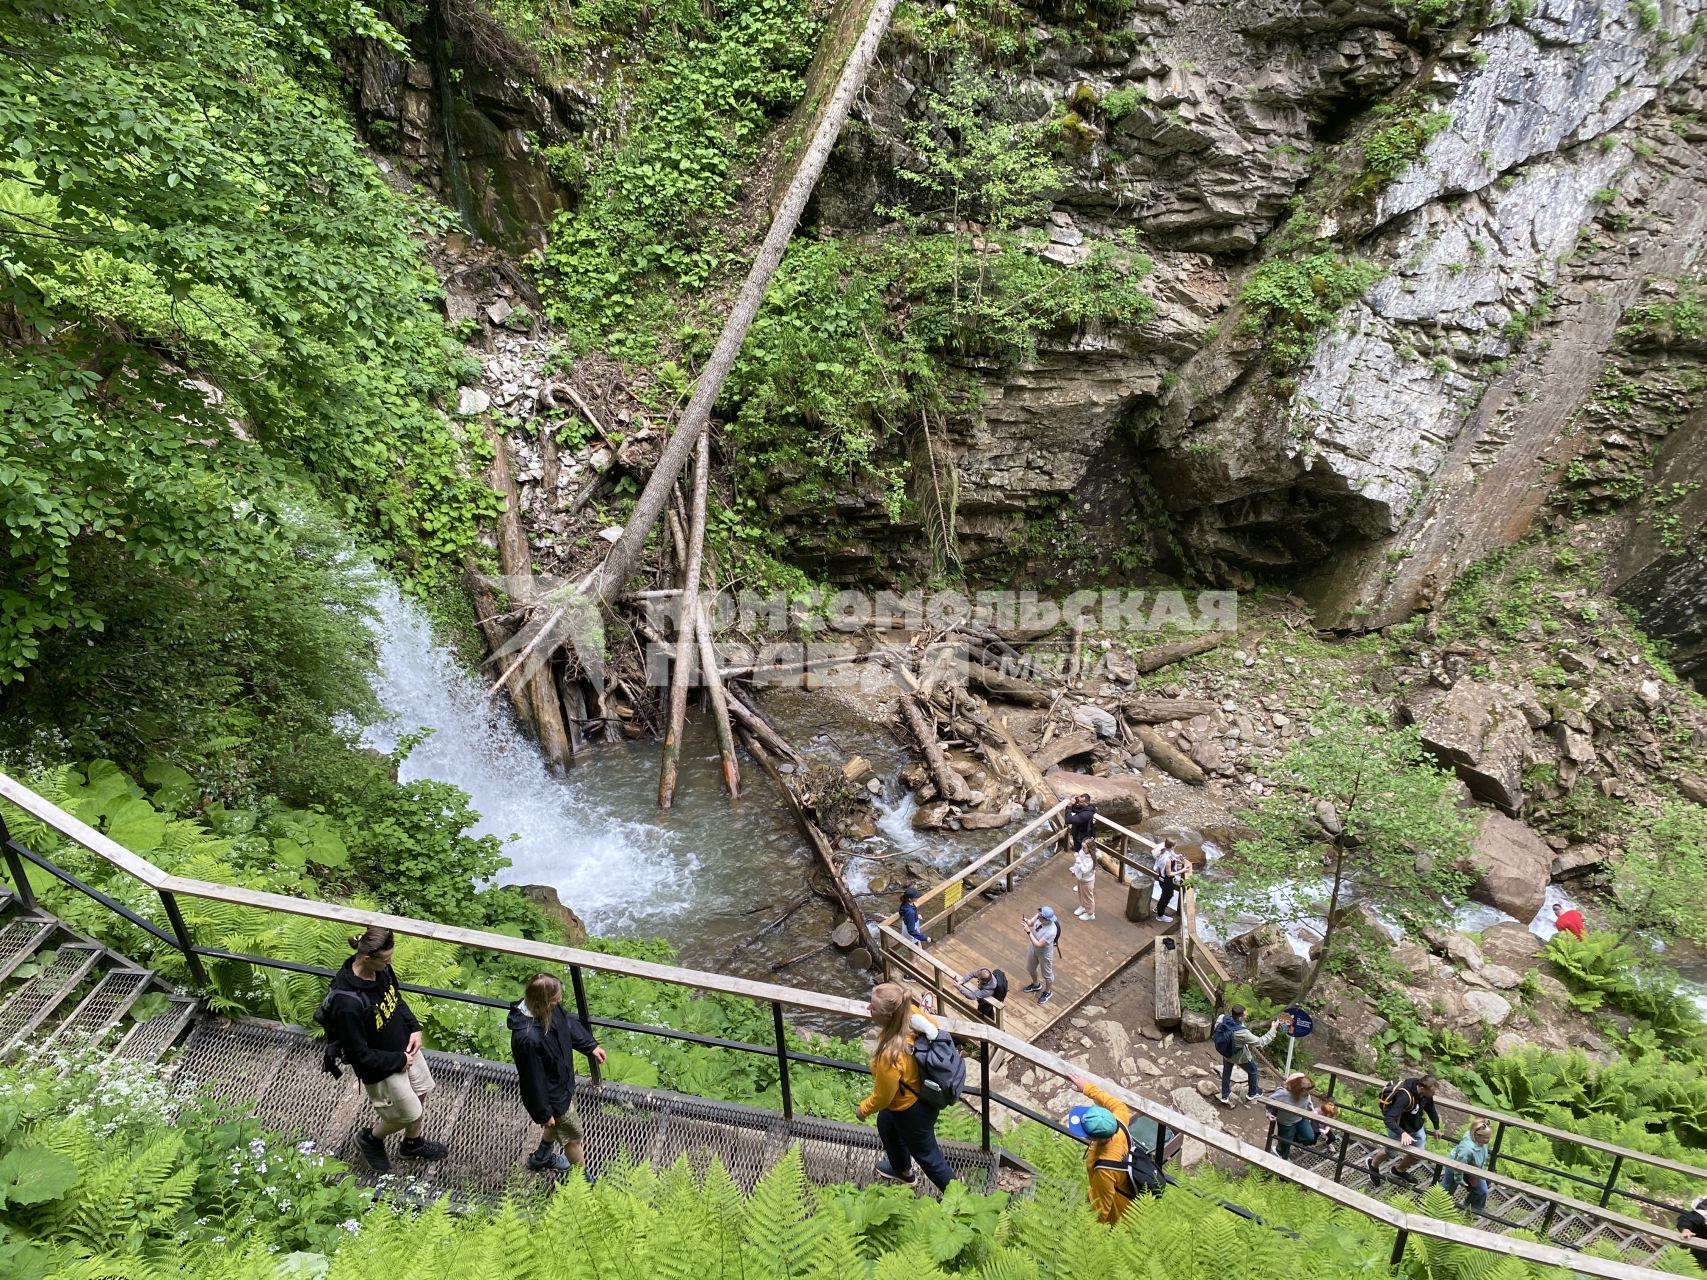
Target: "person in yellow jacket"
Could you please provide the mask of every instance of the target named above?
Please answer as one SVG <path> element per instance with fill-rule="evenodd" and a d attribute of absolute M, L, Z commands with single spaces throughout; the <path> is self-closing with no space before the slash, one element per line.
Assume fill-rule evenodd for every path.
<path fill-rule="evenodd" d="M 1067 1118 L 1067 1128 L 1077 1137 L 1087 1140 L 1086 1164 L 1089 1200 L 1099 1220 L 1110 1225 L 1116 1224 L 1133 1201 L 1133 1189 L 1124 1167 L 1130 1148 L 1129 1125 L 1132 1113 L 1128 1106 L 1083 1075 L 1069 1074 L 1066 1078 L 1096 1105 L 1072 1108 Z"/>
<path fill-rule="evenodd" d="M 875 1164 L 878 1176 L 913 1186 L 917 1180 L 914 1162 L 940 1191 L 955 1177 L 938 1144 L 935 1129 L 939 1108 L 920 1098 L 921 1075 L 912 1047 L 920 1039 L 947 1035 L 920 1008 L 906 988 L 896 983 L 883 983 L 874 988 L 870 999 L 870 1017 L 879 1026 L 878 1045 L 870 1063 L 873 1083 L 870 1094 L 859 1104 L 857 1114 L 861 1120 L 877 1115 L 877 1129 L 885 1154 Z"/>

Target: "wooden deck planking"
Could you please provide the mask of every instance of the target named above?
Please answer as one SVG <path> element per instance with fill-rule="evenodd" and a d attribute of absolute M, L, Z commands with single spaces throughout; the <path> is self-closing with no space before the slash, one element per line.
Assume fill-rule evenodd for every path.
<path fill-rule="evenodd" d="M 1139 957 L 1167 927 L 1151 920 L 1138 924 L 1125 919 L 1126 888 L 1100 872 L 1097 884 L 1097 918 L 1089 924 L 1072 915 L 1077 900 L 1070 872 L 1070 854 L 1058 854 L 1024 880 L 1012 895 L 1004 895 L 959 920 L 953 935 L 939 935 L 926 950 L 958 975 L 980 967 L 1001 968 L 1007 973 L 1010 989 L 1002 1020 L 1004 1030 L 1031 1042 L 1088 1000 L 1105 983 Z M 1063 954 L 1055 959 L 1055 997 L 1046 1005 L 1038 1005 L 1035 994 L 1025 994 L 1027 941 L 1019 915 L 1030 915 L 1042 904 L 1052 905 L 1061 921 Z"/>

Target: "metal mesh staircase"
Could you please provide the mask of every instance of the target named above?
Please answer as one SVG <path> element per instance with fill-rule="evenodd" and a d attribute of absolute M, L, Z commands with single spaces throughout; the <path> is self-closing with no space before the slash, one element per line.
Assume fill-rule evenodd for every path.
<path fill-rule="evenodd" d="M 355 1148 L 354 1133 L 372 1120 L 363 1089 L 349 1069 L 336 1079 L 321 1070 L 321 1044 L 302 1029 L 264 1020 L 229 1020 L 204 1013 L 195 1000 L 170 992 L 153 974 L 40 910 L 25 910 L 14 896 L 0 892 L 0 1058 L 13 1058 L 29 1049 L 65 1053 L 106 1047 L 111 1056 L 164 1063 L 166 1075 L 252 1113 L 264 1124 L 346 1160 L 361 1180 L 377 1184 Z M 651 1089 L 582 1080 L 577 1090 L 590 1174 L 625 1157 L 666 1167 L 684 1155 L 699 1168 L 717 1156 L 739 1184 L 748 1189 L 794 1144 L 800 1147 L 808 1177 L 823 1184 L 873 1182 L 880 1147 L 873 1127 L 797 1116 Z M 516 1179 L 539 1180 L 519 1171 L 539 1132 L 523 1110 L 513 1065 L 430 1051 L 427 1057 L 439 1086 L 427 1109 L 426 1134 L 449 1145 L 449 1158 L 433 1163 L 394 1159 L 392 1181 L 422 1197 L 489 1193 Z M 985 1152 L 976 1144 L 945 1142 L 944 1151 L 959 1177 L 975 1188 L 1021 1189 L 1029 1184 L 1029 1170 L 1000 1151 Z M 151 991 L 165 996 L 142 1018 L 127 1017 Z"/>

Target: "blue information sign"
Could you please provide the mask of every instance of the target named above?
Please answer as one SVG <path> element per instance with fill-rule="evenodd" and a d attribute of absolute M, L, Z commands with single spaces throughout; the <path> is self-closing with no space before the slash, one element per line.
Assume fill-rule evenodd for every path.
<path fill-rule="evenodd" d="M 1313 1030 L 1314 1025 L 1312 1016 L 1305 1010 L 1298 1006 L 1287 1006 L 1284 1011 L 1290 1018 L 1290 1035 L 1294 1038 L 1302 1038 L 1308 1036 Z"/>

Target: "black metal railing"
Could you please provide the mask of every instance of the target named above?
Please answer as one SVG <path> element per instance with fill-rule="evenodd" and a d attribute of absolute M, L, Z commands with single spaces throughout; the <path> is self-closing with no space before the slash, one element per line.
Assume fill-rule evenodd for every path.
<path fill-rule="evenodd" d="M 182 956 L 197 994 L 213 989 L 203 960 L 223 961 L 331 979 L 338 971 L 326 966 L 197 944 L 174 894 L 164 889 L 157 891 L 170 926 L 169 931 L 12 838 L 0 816 L 0 844 L 20 906 L 32 911 L 40 905 L 25 868 L 32 866 L 82 894 Z M 869 1076 L 869 1065 L 803 1051 L 789 1045 L 782 1001 L 771 1000 L 773 1038 L 767 1045 L 594 1015 L 591 1011 L 583 966 L 569 964 L 568 970 L 578 1018 L 589 1028 L 604 1029 L 773 1058 L 777 1065 L 782 1114 L 787 1121 L 794 1118 L 791 1066 L 813 1066 Z M 975 1085 L 968 1083 L 964 1093 L 976 1098 L 981 1150 L 993 1151 L 992 1103 L 1063 1135 L 1073 1137 L 1062 1123 L 990 1088 L 985 1078 Z M 506 1001 L 487 996 L 400 981 L 399 986 L 406 993 L 498 1010 L 510 1007 Z M 1160 1166 L 1179 1145 L 1177 1135 L 1170 1144 L 1167 1127 L 1160 1125 L 1152 1156 Z M 588 1064 L 594 1084 L 601 1081 L 601 1068 L 597 1062 Z"/>

